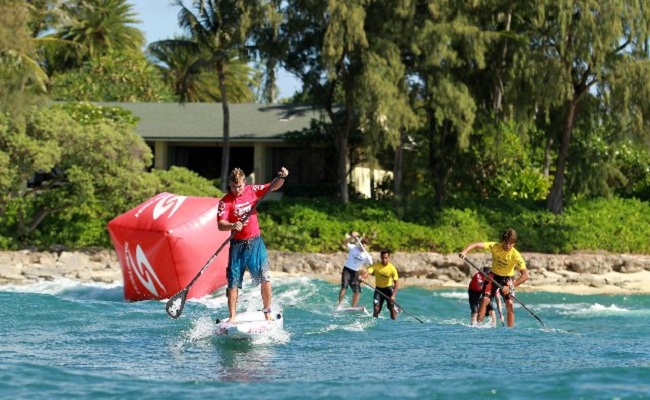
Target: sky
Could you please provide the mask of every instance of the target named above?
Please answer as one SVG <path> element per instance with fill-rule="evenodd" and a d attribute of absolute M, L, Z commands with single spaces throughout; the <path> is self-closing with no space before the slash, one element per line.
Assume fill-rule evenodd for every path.
<path fill-rule="evenodd" d="M 175 3 L 171 0 L 128 0 L 137 16 L 138 20 L 143 21 L 136 26 L 144 32 L 147 44 L 155 41 L 172 38 L 176 34 L 182 34 L 177 21 L 178 7 L 172 5 Z M 278 76 L 279 98 L 288 98 L 301 88 L 301 84 L 299 80 L 284 70 L 279 70 Z M 192 2 L 188 0 L 183 3 L 190 6 Z"/>

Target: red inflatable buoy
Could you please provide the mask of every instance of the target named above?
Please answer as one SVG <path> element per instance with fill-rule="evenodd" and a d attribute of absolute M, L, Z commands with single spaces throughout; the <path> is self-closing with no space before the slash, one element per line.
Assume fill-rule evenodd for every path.
<path fill-rule="evenodd" d="M 115 218 L 108 223 L 108 229 L 122 269 L 125 299 L 132 301 L 167 299 L 186 287 L 219 247 L 230 235 L 217 229 L 217 212 L 218 198 L 180 196 L 168 193 L 161 193 L 129 211 Z M 227 281 L 225 273 L 228 262 L 228 246 L 227 244 L 189 291 L 188 298 L 197 298 L 209 294 L 226 285 Z"/>

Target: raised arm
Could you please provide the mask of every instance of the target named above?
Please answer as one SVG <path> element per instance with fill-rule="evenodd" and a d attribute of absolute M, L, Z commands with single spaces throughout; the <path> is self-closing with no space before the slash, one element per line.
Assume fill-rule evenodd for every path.
<path fill-rule="evenodd" d="M 280 179 L 278 179 L 275 183 L 270 189 L 271 191 L 275 191 L 279 189 L 283 186 L 285 180 L 288 175 L 288 170 L 284 167 L 280 167 L 282 168 L 278 171 L 278 175 Z"/>
<path fill-rule="evenodd" d="M 466 247 L 459 253 L 459 257 L 464 259 L 469 251 L 476 249 L 482 249 L 486 246 L 484 246 L 484 242 L 478 242 L 470 244 Z"/>

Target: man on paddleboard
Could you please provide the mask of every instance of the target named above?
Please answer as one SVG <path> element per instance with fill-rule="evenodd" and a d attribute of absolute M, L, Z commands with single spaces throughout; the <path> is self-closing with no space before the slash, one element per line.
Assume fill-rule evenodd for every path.
<path fill-rule="evenodd" d="M 382 309 L 385 300 L 392 319 L 395 320 L 397 316 L 397 311 L 394 303 L 398 289 L 398 272 L 396 268 L 390 261 L 391 255 L 391 251 L 387 249 L 383 249 L 380 253 L 381 261 L 372 265 L 366 272 L 361 279 L 363 281 L 370 275 L 374 275 L 376 284 L 373 302 L 374 306 L 373 315 L 377 319 Z"/>
<path fill-rule="evenodd" d="M 238 290 L 241 289 L 245 270 L 248 269 L 254 284 L 261 284 L 261 291 L 264 315 L 267 320 L 273 319 L 271 312 L 272 289 L 270 279 L 270 270 L 266 247 L 261 235 L 256 210 L 249 214 L 258 200 L 269 190 L 274 191 L 281 188 L 288 174 L 288 170 L 282 166 L 278 173 L 279 178 L 272 183 L 257 185 L 245 185 L 245 173 L 237 167 L 230 173 L 229 178 L 230 191 L 220 200 L 218 207 L 218 230 L 223 231 L 236 231 L 230 243 L 229 262 L 226 272 L 228 282 L 227 293 L 229 311 L 230 315 L 229 320 L 232 323 L 236 321 L 236 308 L 238 297 Z"/>
<path fill-rule="evenodd" d="M 341 288 L 339 294 L 338 304 L 337 308 L 341 308 L 346 292 L 348 286 L 352 288 L 353 293 L 352 298 L 352 308 L 357 307 L 360 295 L 361 289 L 359 278 L 359 269 L 363 266 L 372 264 L 372 257 L 365 251 L 363 246 L 367 246 L 369 241 L 365 237 L 359 240 L 359 236 L 358 232 L 352 232 L 350 236 L 344 242 L 348 249 L 348 255 L 342 271 L 341 282 Z"/>
<path fill-rule="evenodd" d="M 514 314 L 514 289 L 526 281 L 528 277 L 525 261 L 519 252 L 514 248 L 517 238 L 517 232 L 513 229 L 508 229 L 502 233 L 501 242 L 481 242 L 473 243 L 469 245 L 459 253 L 459 257 L 464 259 L 469 251 L 476 249 L 489 249 L 492 254 L 492 264 L 491 271 L 488 275 L 487 281 L 484 286 L 484 296 L 481 303 L 477 318 L 478 323 L 483 321 L 488 305 L 498 289 L 498 285 L 493 284 L 493 280 L 503 287 L 502 295 L 506 304 L 507 316 L 507 326 L 510 327 L 514 326 L 515 317 Z M 519 270 L 519 277 L 514 281 L 515 268 Z"/>

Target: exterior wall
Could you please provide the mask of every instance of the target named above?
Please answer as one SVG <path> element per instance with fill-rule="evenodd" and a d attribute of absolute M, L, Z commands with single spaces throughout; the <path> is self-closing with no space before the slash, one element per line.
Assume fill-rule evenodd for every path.
<path fill-rule="evenodd" d="M 351 171 L 350 178 L 354 189 L 368 198 L 370 198 L 372 194 L 372 189 L 373 181 L 375 185 L 387 177 L 393 178 L 393 172 L 357 166 Z"/>
<path fill-rule="evenodd" d="M 167 142 L 157 141 L 154 144 L 154 160 L 153 165 L 155 169 L 163 170 L 168 169 L 169 165 L 168 152 L 168 146 Z"/>

